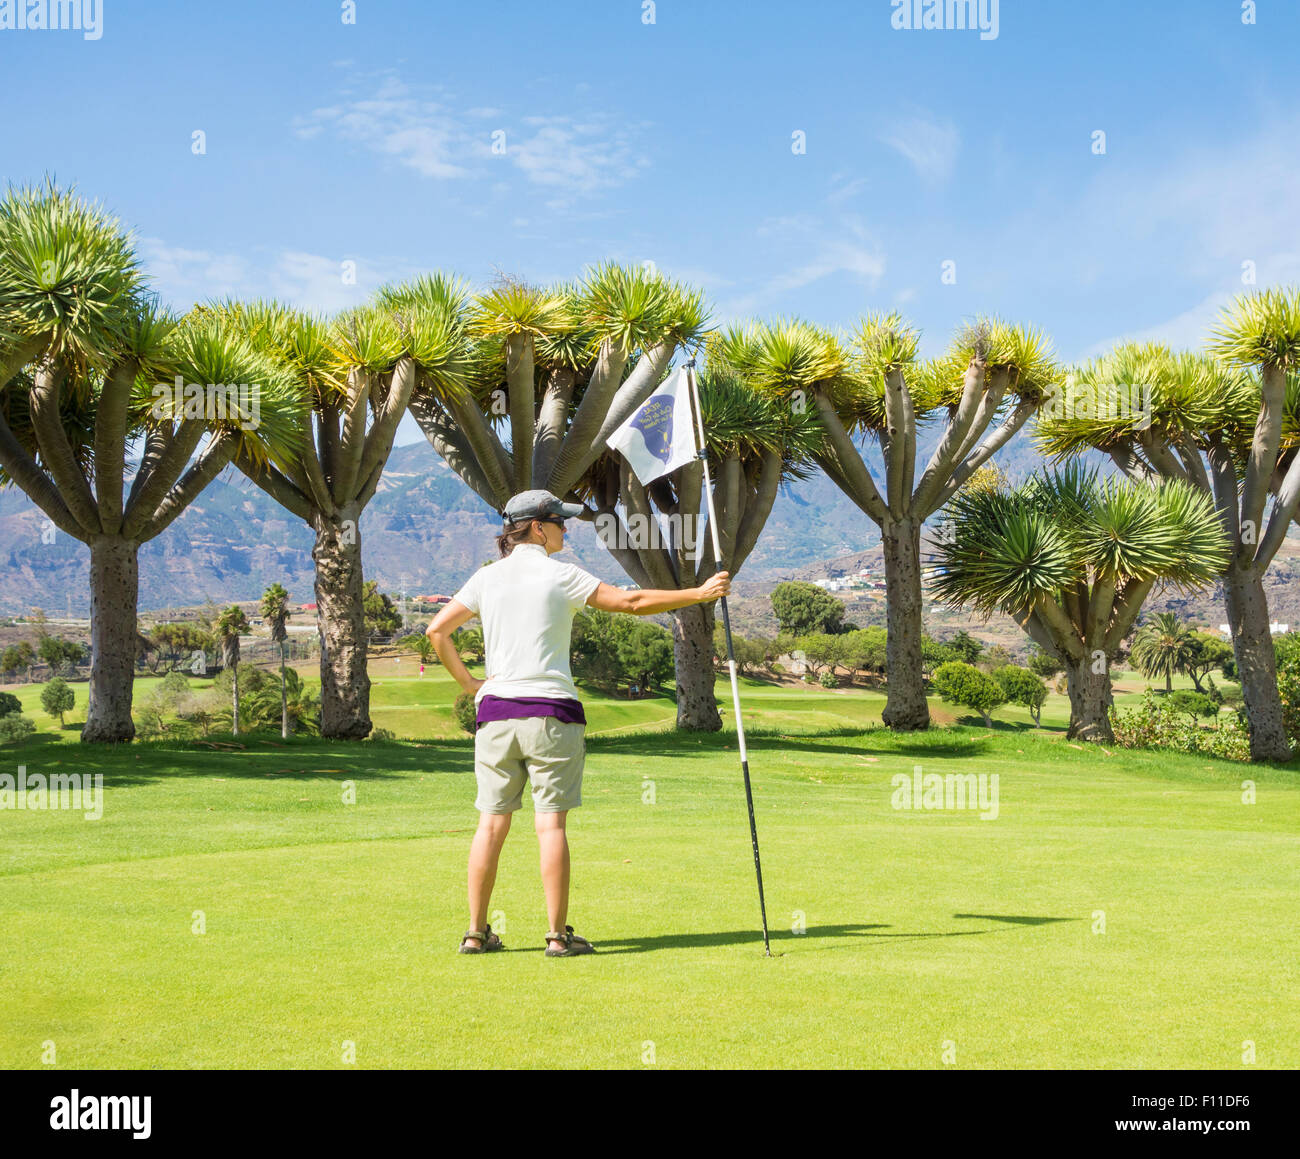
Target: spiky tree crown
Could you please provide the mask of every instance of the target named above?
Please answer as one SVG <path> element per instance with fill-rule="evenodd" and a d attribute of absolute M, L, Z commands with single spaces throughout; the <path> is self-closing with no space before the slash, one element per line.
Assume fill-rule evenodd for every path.
<path fill-rule="evenodd" d="M 40 461 L 28 404 L 34 366 L 39 362 L 60 375 L 60 413 L 76 462 L 83 472 L 90 471 L 96 417 L 108 376 L 125 368 L 132 376 L 124 436 L 128 442 L 160 422 L 177 422 L 174 393 L 155 392 L 180 377 L 184 384 L 244 384 L 258 391 L 260 423 L 241 426 L 237 416 L 206 421 L 210 427 L 230 429 L 252 458 L 282 458 L 289 453 L 300 412 L 293 386 L 253 344 L 220 323 L 211 310 L 199 309 L 180 321 L 160 306 L 145 282 L 129 233 L 102 208 L 48 182 L 37 188 L 10 189 L 0 204 L 0 361 L 12 374 L 0 386 L 0 406 L 21 447 Z"/>
<path fill-rule="evenodd" d="M 1175 353 L 1163 345 L 1127 343 L 1072 370 L 1038 415 L 1032 439 L 1040 452 L 1053 457 L 1075 456 L 1090 448 L 1106 451 L 1153 439 L 1176 446 L 1184 439 L 1200 450 L 1211 440 L 1221 438 L 1239 451 L 1249 444 L 1260 409 L 1259 379 L 1247 370 L 1192 351 Z M 1287 392 L 1294 405 L 1300 381 Z"/>
<path fill-rule="evenodd" d="M 1058 599 L 1067 586 L 1102 581 L 1119 587 L 1128 582 L 1160 581 L 1182 588 L 1197 587 L 1213 579 L 1226 564 L 1229 552 L 1210 497 L 1179 480 L 1163 480 L 1156 487 L 1100 477 L 1098 472 L 1073 464 L 1058 470 L 1044 470 L 1015 490 L 962 490 L 946 508 L 957 534 L 935 548 L 940 559 L 933 585 L 937 597 L 952 606 L 971 606 L 983 614 L 1032 607 L 1039 597 Z"/>
<path fill-rule="evenodd" d="M 506 383 L 506 342 L 514 336 L 532 338 L 535 379 L 539 387 L 551 371 L 562 367 L 583 375 L 590 372 L 604 344 L 628 356 L 621 376 L 629 376 L 635 364 L 634 355 L 667 340 L 685 346 L 698 342 L 707 328 L 708 316 L 702 293 L 639 266 L 631 267 L 608 263 L 590 268 L 582 281 L 539 288 L 511 278 L 475 296 L 469 310 L 470 355 L 475 393 L 481 403 Z M 582 400 L 582 380 L 572 398 L 574 406 Z M 498 410 L 491 418 L 504 418 Z"/>
<path fill-rule="evenodd" d="M 996 319 L 980 321 L 961 330 L 946 353 L 935 360 L 918 361 L 919 333 L 897 313 L 865 316 L 851 334 L 841 335 L 797 319 L 782 319 L 769 324 L 747 323 L 729 328 L 716 347 L 716 360 L 734 370 L 758 389 L 786 397 L 822 390 L 850 432 L 879 432 L 887 427 L 886 380 L 890 374 L 902 375 L 918 420 L 954 409 L 962 396 L 966 372 L 973 360 L 984 364 L 987 388 L 992 382 L 988 372 L 1006 371 L 1006 400 L 1042 398 L 1063 375 L 1044 336 L 1035 330 L 1011 326 Z"/>

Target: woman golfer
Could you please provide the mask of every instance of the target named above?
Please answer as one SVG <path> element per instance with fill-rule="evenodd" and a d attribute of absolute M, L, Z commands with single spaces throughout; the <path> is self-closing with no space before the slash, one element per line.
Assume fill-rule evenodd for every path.
<path fill-rule="evenodd" d="M 604 583 L 580 568 L 549 558 L 564 548 L 565 519 L 579 515 L 582 506 L 564 503 L 547 491 L 533 490 L 514 496 L 505 507 L 503 532 L 497 539 L 502 559 L 475 572 L 429 626 L 428 634 L 443 665 L 466 691 L 475 692 L 477 729 L 475 737 L 476 807 L 482 814 L 471 846 L 468 869 L 470 927 L 461 940 L 460 953 L 481 953 L 505 948 L 486 922 L 500 854 L 514 811 L 521 807 L 524 788 L 530 781 L 549 925 L 545 955 L 556 957 L 593 953 L 594 947 L 567 925 L 570 861 L 565 827 L 568 811 L 580 805 L 585 749 L 585 717 L 569 668 L 572 617 L 584 604 L 604 611 L 648 615 L 712 601 L 730 592 L 728 574 L 722 571 L 696 589 L 624 591 Z M 452 632 L 476 615 L 482 620 L 487 679 L 472 678 L 452 644 Z"/>

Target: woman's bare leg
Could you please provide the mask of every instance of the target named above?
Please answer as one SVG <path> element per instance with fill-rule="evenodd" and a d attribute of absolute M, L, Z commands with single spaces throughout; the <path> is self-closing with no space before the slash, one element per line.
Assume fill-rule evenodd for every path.
<path fill-rule="evenodd" d="M 470 929 L 483 930 L 487 921 L 491 895 L 494 887 L 501 850 L 510 826 L 512 814 L 494 814 L 483 812 L 472 842 L 468 866 L 468 894 L 470 914 Z M 474 944 L 481 944 L 481 939 L 468 939 Z"/>
<path fill-rule="evenodd" d="M 567 918 L 570 876 L 570 860 L 566 829 L 567 810 L 555 812 L 536 812 L 535 825 L 539 843 L 541 874 L 545 892 L 550 932 L 563 932 Z M 564 949 L 563 943 L 551 942 L 555 949 Z"/>

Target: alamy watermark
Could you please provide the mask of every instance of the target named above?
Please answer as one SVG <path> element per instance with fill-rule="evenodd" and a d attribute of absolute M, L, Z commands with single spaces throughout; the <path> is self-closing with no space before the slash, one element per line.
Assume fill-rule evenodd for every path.
<path fill-rule="evenodd" d="M 635 550 L 682 549 L 687 560 L 697 559 L 702 539 L 700 518 L 692 513 L 657 516 L 631 512 L 621 519 L 617 514 L 602 512 L 595 517 L 594 524 L 599 545 L 605 549 Z"/>
<path fill-rule="evenodd" d="M 1134 430 L 1149 430 L 1153 417 L 1153 398 L 1150 383 L 1086 383 L 1081 387 L 1073 374 L 1068 374 L 1061 383 L 1054 383 L 1046 393 L 1039 414 L 1040 418 L 1049 420 L 1120 421 Z"/>
<path fill-rule="evenodd" d="M 19 765 L 16 777 L 9 773 L 0 773 L 0 809 L 29 810 L 50 810 L 65 809 L 85 812 L 86 820 L 100 820 L 103 814 L 103 773 L 89 774 L 28 774 L 25 765 Z"/>
<path fill-rule="evenodd" d="M 923 774 L 921 765 L 915 765 L 911 776 L 905 773 L 895 774 L 891 779 L 894 791 L 891 797 L 891 807 L 898 810 L 978 810 L 981 820 L 995 820 L 999 811 L 999 774 L 971 773 Z"/>
<path fill-rule="evenodd" d="M 0 0 L 0 31 L 60 31 L 81 30 L 84 40 L 99 40 L 103 34 L 103 0 Z"/>
<path fill-rule="evenodd" d="M 897 30 L 979 30 L 980 40 L 996 40 L 999 34 L 999 0 L 891 0 L 891 26 Z"/>
<path fill-rule="evenodd" d="M 177 375 L 173 383 L 158 383 L 152 389 L 151 415 L 158 419 L 217 421 L 233 420 L 244 430 L 257 429 L 260 425 L 260 386 L 256 384 L 185 384 L 183 376 Z"/>
<path fill-rule="evenodd" d="M 50 1100 L 51 1113 L 49 1123 L 51 1130 L 97 1130 L 130 1131 L 133 1139 L 148 1139 L 151 1135 L 151 1096 L 115 1096 L 82 1094 L 78 1088 L 71 1088 L 69 1094 L 56 1096 Z"/>

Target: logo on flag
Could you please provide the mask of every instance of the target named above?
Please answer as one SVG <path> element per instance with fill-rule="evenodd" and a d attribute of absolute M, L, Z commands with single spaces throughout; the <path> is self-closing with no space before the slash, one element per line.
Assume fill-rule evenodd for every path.
<path fill-rule="evenodd" d="M 679 369 L 636 411 L 616 429 L 606 442 L 608 446 L 622 454 L 641 483 L 646 484 L 688 463 L 697 456 L 688 380 L 685 369 Z"/>

